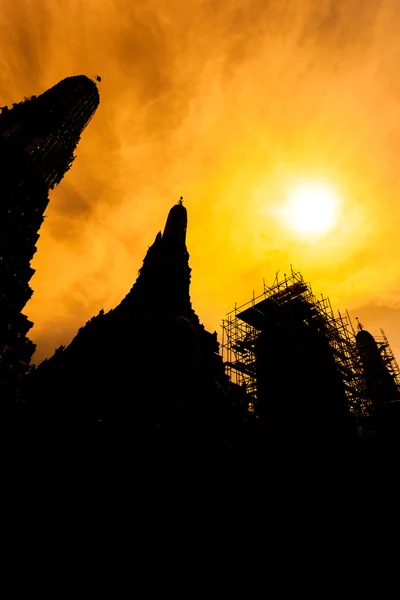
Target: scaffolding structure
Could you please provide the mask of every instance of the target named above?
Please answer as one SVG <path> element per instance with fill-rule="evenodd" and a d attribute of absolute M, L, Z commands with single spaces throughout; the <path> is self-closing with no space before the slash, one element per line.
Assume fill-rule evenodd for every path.
<path fill-rule="evenodd" d="M 327 337 L 339 373 L 343 382 L 345 393 L 350 409 L 359 420 L 369 415 L 370 404 L 366 396 L 365 381 L 362 366 L 355 341 L 355 332 L 348 312 L 343 316 L 339 311 L 335 317 L 329 298 L 316 298 L 309 283 L 305 282 L 300 272 L 294 272 L 291 266 L 291 272 L 280 280 L 278 271 L 272 286 L 267 286 L 264 280 L 264 292 L 255 298 L 254 293 L 250 301 L 228 313 L 222 324 L 222 349 L 226 372 L 232 381 L 246 389 L 249 412 L 257 412 L 256 342 L 266 323 L 266 316 L 264 312 L 267 302 L 270 307 L 272 302 L 278 307 L 296 301 L 301 303 L 303 314 L 314 321 Z M 396 363 L 398 376 L 400 382 L 400 371 Z M 391 347 L 386 343 L 387 352 Z"/>
<path fill-rule="evenodd" d="M 398 389 L 400 390 L 400 368 L 394 355 L 393 351 L 385 334 L 384 330 L 380 328 L 381 335 L 377 336 L 373 336 L 376 342 L 385 367 L 386 367 L 389 373 L 392 377 Z"/>

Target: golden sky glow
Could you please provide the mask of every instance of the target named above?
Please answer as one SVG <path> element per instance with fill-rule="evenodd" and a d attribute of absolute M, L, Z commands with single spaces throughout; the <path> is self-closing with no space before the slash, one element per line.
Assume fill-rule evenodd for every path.
<path fill-rule="evenodd" d="M 66 76 L 75 74 L 100 75 L 101 105 L 81 140 L 73 168 L 53 192 L 32 266 L 38 271 L 30 281 L 35 293 L 24 311 L 35 323 L 30 336 L 38 344 L 37 361 L 52 353 L 57 345 L 68 343 L 81 325 L 102 308 L 107 310 L 118 304 L 134 282 L 146 251 L 165 221 L 169 209 L 183 194 L 189 217 L 188 248 L 191 256 L 193 305 L 206 327 L 219 332 L 222 318 L 234 306 L 261 292 L 263 279 L 272 284 L 276 271 L 288 272 L 290 263 L 311 282 L 315 293 L 329 296 L 335 309 L 347 309 L 375 334 L 382 325 L 400 359 L 400 232 L 400 109 L 399 38 L 400 2 L 391 0 L 137 0 L 2 0 L 0 14 L 0 105 L 13 103 L 33 94 L 39 94 Z M 323 235 L 298 235 L 279 214 L 286 207 L 288 189 L 294 181 L 323 181 L 339 192 L 340 206 L 331 229 Z"/>

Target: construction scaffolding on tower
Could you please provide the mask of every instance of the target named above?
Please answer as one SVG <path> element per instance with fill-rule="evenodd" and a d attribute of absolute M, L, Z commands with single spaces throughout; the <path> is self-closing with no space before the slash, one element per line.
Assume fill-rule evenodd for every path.
<path fill-rule="evenodd" d="M 246 390 L 249 412 L 257 412 L 256 342 L 267 321 L 267 312 L 272 303 L 278 307 L 294 301 L 301 305 L 305 319 L 314 321 L 327 337 L 339 373 L 342 380 L 350 410 L 354 413 L 361 427 L 365 419 L 369 416 L 370 404 L 365 392 L 365 381 L 361 364 L 355 341 L 355 332 L 349 314 L 343 315 L 339 312 L 335 317 L 329 298 L 316 298 L 309 283 L 305 282 L 300 272 L 293 271 L 292 266 L 290 274 L 279 280 L 279 271 L 271 288 L 264 283 L 264 292 L 257 297 L 253 296 L 251 300 L 228 313 L 222 324 L 222 349 L 226 372 L 232 381 Z"/>
<path fill-rule="evenodd" d="M 380 328 L 381 336 L 374 336 L 375 341 L 376 341 L 381 355 L 384 363 L 390 374 L 393 378 L 399 390 L 400 390 L 400 368 L 395 357 L 390 345 L 387 337 L 385 334 L 384 330 Z"/>

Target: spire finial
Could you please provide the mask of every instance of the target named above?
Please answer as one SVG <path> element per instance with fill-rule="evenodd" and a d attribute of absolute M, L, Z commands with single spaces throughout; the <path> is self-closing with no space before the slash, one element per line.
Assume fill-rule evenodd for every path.
<path fill-rule="evenodd" d="M 181 196 L 179 200 L 179 205 L 182 205 L 183 201 L 183 196 Z"/>

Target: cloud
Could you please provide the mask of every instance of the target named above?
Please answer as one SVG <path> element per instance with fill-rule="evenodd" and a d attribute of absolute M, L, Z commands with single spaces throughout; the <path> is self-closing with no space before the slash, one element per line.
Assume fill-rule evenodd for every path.
<path fill-rule="evenodd" d="M 25 311 L 36 324 L 31 335 L 38 344 L 38 358 L 69 337 L 99 309 L 115 306 L 132 286 L 146 250 L 163 224 L 170 206 L 183 194 L 189 213 L 188 245 L 191 256 L 193 304 L 208 328 L 218 330 L 224 313 L 262 287 L 262 279 L 272 282 L 277 269 L 286 270 L 292 262 L 318 290 L 331 297 L 337 307 L 371 305 L 370 297 L 386 306 L 397 293 L 400 212 L 397 208 L 400 120 L 397 23 L 400 9 L 397 0 L 303 1 L 221 0 L 144 0 L 135 4 L 120 0 L 16 0 L 5 2 L 0 15 L 0 106 L 46 90 L 65 76 L 75 74 L 100 75 L 101 106 L 82 136 L 75 163 L 59 186 L 52 192 L 33 265 L 36 271 L 31 283 L 35 292 Z M 300 240 L 272 215 L 283 199 L 286 183 L 293 177 L 322 178 L 339 186 L 343 199 L 342 219 L 335 230 L 317 242 Z"/>

